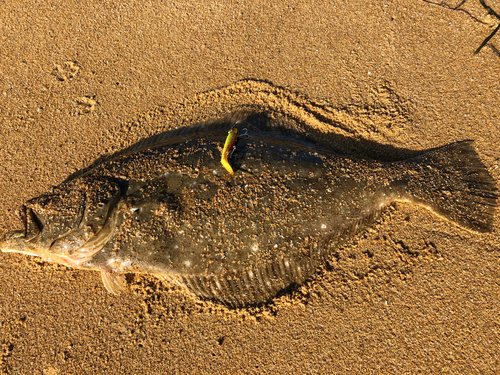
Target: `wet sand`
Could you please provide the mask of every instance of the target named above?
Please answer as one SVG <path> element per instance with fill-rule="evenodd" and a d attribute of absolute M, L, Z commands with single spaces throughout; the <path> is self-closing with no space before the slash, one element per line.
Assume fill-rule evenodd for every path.
<path fill-rule="evenodd" d="M 2 57 L 0 61 L 0 183 L 1 233 L 23 227 L 15 212 L 20 205 L 103 155 L 110 154 L 158 132 L 207 120 L 237 107 L 256 104 L 286 113 L 318 130 L 313 136 L 360 155 L 387 158 L 471 138 L 494 179 L 500 182 L 500 77 L 499 34 L 475 56 L 474 52 L 498 23 L 475 1 L 468 0 L 456 11 L 456 3 L 401 0 L 389 3 L 368 0 L 343 3 L 293 1 L 285 5 L 211 2 L 128 3 L 74 2 L 37 3 L 28 1 L 5 4 L 0 15 Z M 157 373 L 500 373 L 500 219 L 497 211 L 494 234 L 474 234 L 419 207 L 397 203 L 374 226 L 339 250 L 339 257 L 304 286 L 266 306 L 235 310 L 196 298 L 151 276 L 129 275 L 127 291 L 116 297 L 105 291 L 98 273 L 70 269 L 18 254 L 0 254 L 0 374 Z M 500 13 L 499 1 L 489 1 L 488 5 Z"/>

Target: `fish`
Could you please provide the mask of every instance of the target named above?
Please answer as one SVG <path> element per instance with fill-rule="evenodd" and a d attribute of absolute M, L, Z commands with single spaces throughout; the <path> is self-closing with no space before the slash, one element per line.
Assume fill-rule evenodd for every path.
<path fill-rule="evenodd" d="M 419 152 L 409 159 L 389 162 L 340 153 L 328 144 L 319 143 L 289 126 L 282 115 L 262 111 L 239 111 L 212 121 L 159 134 L 141 141 L 111 156 L 102 158 L 41 195 L 26 202 L 20 210 L 24 228 L 6 233 L 0 244 L 2 252 L 13 252 L 39 257 L 43 260 L 74 268 L 99 271 L 106 290 L 117 295 L 127 288 L 126 273 L 148 274 L 186 289 L 195 296 L 237 308 L 270 302 L 277 296 L 307 281 L 329 260 L 336 249 L 374 223 L 383 211 L 397 201 L 409 202 L 423 207 L 467 230 L 478 233 L 493 232 L 495 211 L 498 206 L 498 187 L 476 151 L 472 140 L 461 141 Z M 228 137 L 234 152 L 229 156 Z"/>

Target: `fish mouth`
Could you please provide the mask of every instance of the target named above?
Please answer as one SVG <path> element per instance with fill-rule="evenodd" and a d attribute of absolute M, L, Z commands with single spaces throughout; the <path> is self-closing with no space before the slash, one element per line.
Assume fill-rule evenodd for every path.
<path fill-rule="evenodd" d="M 44 248 L 36 244 L 31 241 L 37 237 L 33 236 L 27 239 L 25 230 L 18 230 L 7 233 L 0 242 L 0 251 L 4 253 L 17 253 L 25 255 L 41 257 L 43 260 L 60 264 L 70 267 L 78 266 L 85 262 L 89 261 L 97 252 L 101 250 L 114 234 L 116 226 L 116 214 L 107 221 L 102 230 L 76 250 L 74 253 L 66 255 L 51 251 L 51 247 Z"/>
<path fill-rule="evenodd" d="M 6 253 L 17 253 L 25 255 L 40 257 L 45 260 L 50 261 L 69 266 L 73 266 L 75 263 L 68 257 L 51 254 L 49 250 L 34 246 L 25 236 L 26 232 L 25 230 L 16 230 L 6 234 L 0 245 L 0 251 Z M 35 238 L 37 237 L 31 237 L 31 240 Z"/>
<path fill-rule="evenodd" d="M 26 240 L 25 234 L 25 230 L 16 230 L 6 234 L 4 238 L 0 243 L 0 251 L 6 253 L 17 253 L 25 255 L 34 256 L 39 257 L 46 261 L 53 262 L 71 267 L 79 264 L 69 257 L 50 253 L 50 250 L 34 246 L 30 242 Z"/>
<path fill-rule="evenodd" d="M 117 223 L 117 216 L 119 212 L 121 195 L 117 194 L 110 202 L 106 218 L 100 231 L 84 242 L 74 241 L 75 246 L 70 252 L 66 251 L 60 240 L 65 238 L 65 235 L 61 235 L 54 240 L 49 242 L 45 240 L 42 241 L 40 236 L 45 226 L 43 222 L 31 208 L 24 206 L 22 213 L 25 229 L 13 231 L 6 234 L 0 242 L 0 250 L 5 253 L 9 252 L 41 257 L 45 261 L 61 264 L 70 267 L 80 267 L 87 262 L 109 242 L 114 235 Z M 67 234 L 73 233 L 70 230 Z"/>
<path fill-rule="evenodd" d="M 24 230 L 17 230 L 10 232 L 8 232 L 0 242 L 0 251 L 5 253 L 10 252 L 25 254 L 25 255 L 40 256 L 39 252 L 34 250 L 29 244 L 40 235 L 43 229 L 44 225 L 42 221 L 31 208 L 29 208 L 23 204 L 20 214 L 24 224 Z"/>
<path fill-rule="evenodd" d="M 36 256 L 40 256 L 40 254 L 26 247 L 26 230 L 16 230 L 6 234 L 0 243 L 0 251 L 6 253 L 12 252 L 13 253 L 18 253 L 26 255 Z"/>

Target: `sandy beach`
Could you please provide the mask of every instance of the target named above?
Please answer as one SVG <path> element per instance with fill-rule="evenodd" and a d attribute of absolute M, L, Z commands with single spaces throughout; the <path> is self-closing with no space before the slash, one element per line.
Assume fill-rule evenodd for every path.
<path fill-rule="evenodd" d="M 286 114 L 316 130 L 309 136 L 360 156 L 387 160 L 469 138 L 494 179 L 500 184 L 500 34 L 494 36 L 477 54 L 473 54 L 500 21 L 481 6 L 479 0 L 431 1 L 418 0 L 329 2 L 296 0 L 280 4 L 243 1 L 100 2 L 76 1 L 7 1 L 0 13 L 0 221 L 0 234 L 24 227 L 16 212 L 23 203 L 98 159 L 160 132 L 209 120 L 242 106 L 258 106 Z M 126 291 L 117 297 L 107 292 L 98 273 L 63 267 L 20 254 L 0 253 L 0 374 L 370 374 L 500 374 L 500 218 L 498 208 L 493 233 L 476 234 L 410 203 L 395 203 L 374 225 L 341 248 L 335 261 L 298 289 L 266 305 L 233 310 L 215 302 L 201 300 L 152 276 L 128 275 Z M 487 0 L 487 5 L 500 14 L 500 0 Z"/>

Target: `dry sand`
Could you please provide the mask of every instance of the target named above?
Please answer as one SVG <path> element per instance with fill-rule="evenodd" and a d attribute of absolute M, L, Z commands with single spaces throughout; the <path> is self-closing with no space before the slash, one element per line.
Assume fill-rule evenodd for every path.
<path fill-rule="evenodd" d="M 475 139 L 478 152 L 496 180 L 500 182 L 500 34 L 476 56 L 472 54 L 499 21 L 487 15 L 478 0 L 429 2 L 416 0 L 331 2 L 298 0 L 279 5 L 246 1 L 231 2 L 157 1 L 152 2 L 20 1 L 3 3 L 0 15 L 0 183 L 1 233 L 21 227 L 16 211 L 21 204 L 98 158 L 160 131 L 206 119 L 239 105 L 256 103 L 292 114 L 318 129 L 317 136 L 329 140 L 364 140 L 368 154 L 370 141 L 400 149 L 421 150 L 464 139 Z M 131 276 L 125 293 L 117 297 L 106 292 L 97 273 L 69 269 L 17 254 L 0 254 L 0 372 L 11 374 L 280 373 L 500 373 L 500 220 L 497 214 L 495 233 L 480 235 L 465 231 L 419 207 L 397 203 L 372 229 L 341 250 L 336 262 L 295 293 L 280 298 L 268 306 L 231 311 L 215 303 L 201 301 L 151 277 Z M 500 13 L 500 0 L 487 0 L 493 9 Z"/>

